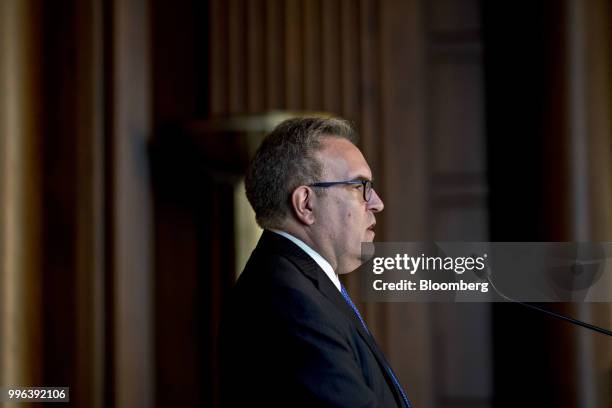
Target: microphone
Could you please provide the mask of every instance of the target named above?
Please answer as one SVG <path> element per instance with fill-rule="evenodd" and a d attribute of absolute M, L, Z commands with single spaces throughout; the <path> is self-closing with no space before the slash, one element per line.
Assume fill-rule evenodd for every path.
<path fill-rule="evenodd" d="M 507 296 L 497 289 L 492 280 L 492 273 L 489 267 L 481 270 L 474 270 L 474 274 L 481 280 L 487 280 L 499 296 L 506 300 L 543 313 L 558 319 L 586 328 L 605 335 L 612 336 L 612 331 L 560 314 L 546 309 L 544 309 L 529 303 L 518 301 Z"/>

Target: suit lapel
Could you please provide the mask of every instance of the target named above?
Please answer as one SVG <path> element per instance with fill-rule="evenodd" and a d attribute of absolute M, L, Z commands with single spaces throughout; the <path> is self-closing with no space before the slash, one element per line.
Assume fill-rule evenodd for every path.
<path fill-rule="evenodd" d="M 372 335 L 365 330 L 355 313 L 347 303 L 338 290 L 328 279 L 324 279 L 328 282 L 321 282 L 319 288 L 324 295 L 350 319 L 351 319 L 359 334 L 369 347 L 379 364 L 380 368 L 384 375 L 388 385 L 393 392 L 397 403 L 401 406 L 404 406 L 403 398 L 392 379 L 389 371 L 390 367 L 383 354 Z"/>
<path fill-rule="evenodd" d="M 338 289 L 325 274 L 316 262 L 306 253 L 291 241 L 280 235 L 270 231 L 264 231 L 258 247 L 277 253 L 286 257 L 292 261 L 304 274 L 312 280 L 321 293 L 337 307 L 346 317 L 352 321 L 358 332 L 361 337 L 368 346 L 379 364 L 387 382 L 390 388 L 393 392 L 396 400 L 400 406 L 404 405 L 403 399 L 399 391 L 395 385 L 388 370 L 390 366 L 387 362 L 382 352 L 373 338 L 363 327 L 355 313 L 347 303 Z"/>

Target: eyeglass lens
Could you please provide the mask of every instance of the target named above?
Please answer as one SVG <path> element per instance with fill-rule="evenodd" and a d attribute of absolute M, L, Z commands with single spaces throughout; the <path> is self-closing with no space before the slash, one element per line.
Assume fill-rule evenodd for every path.
<path fill-rule="evenodd" d="M 369 181 L 365 181 L 364 184 L 364 199 L 367 203 L 370 200 L 372 192 L 372 183 Z"/>

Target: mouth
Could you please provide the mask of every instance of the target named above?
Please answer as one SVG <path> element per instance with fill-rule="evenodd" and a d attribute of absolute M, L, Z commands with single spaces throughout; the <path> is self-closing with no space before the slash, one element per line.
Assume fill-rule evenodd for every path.
<path fill-rule="evenodd" d="M 376 224 L 375 222 L 371 224 L 367 229 L 367 230 L 372 232 L 375 233 L 375 228 Z"/>

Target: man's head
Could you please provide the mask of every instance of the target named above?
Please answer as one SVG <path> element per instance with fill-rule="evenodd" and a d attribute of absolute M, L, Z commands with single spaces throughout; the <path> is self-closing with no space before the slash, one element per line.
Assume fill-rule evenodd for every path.
<path fill-rule="evenodd" d="M 339 119 L 299 118 L 283 122 L 265 139 L 256 154 L 247 173 L 245 185 L 247 196 L 256 214 L 257 221 L 261 227 L 285 230 L 307 243 L 325 257 L 339 273 L 348 273 L 360 265 L 360 243 L 372 241 L 374 235 L 375 213 L 383 210 L 383 203 L 373 190 L 368 201 L 364 200 L 364 184 L 360 183 L 328 185 L 324 187 L 314 187 L 314 183 L 365 180 L 372 180 L 371 170 L 358 148 L 354 145 L 355 137 L 354 131 L 348 122 Z"/>

